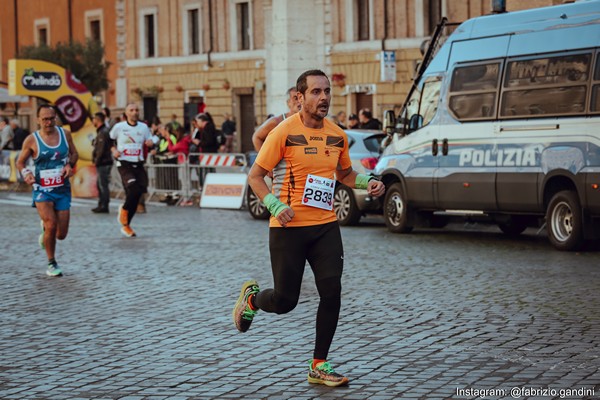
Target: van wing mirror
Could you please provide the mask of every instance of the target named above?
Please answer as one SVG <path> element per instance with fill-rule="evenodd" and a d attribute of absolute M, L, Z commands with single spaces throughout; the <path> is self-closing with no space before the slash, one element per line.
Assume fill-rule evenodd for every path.
<path fill-rule="evenodd" d="M 393 135 L 395 128 L 395 116 L 393 110 L 386 110 L 384 113 L 383 131 L 389 136 Z"/>
<path fill-rule="evenodd" d="M 412 115 L 409 121 L 408 128 L 409 132 L 412 132 L 422 127 L 423 121 L 423 117 L 419 114 L 416 114 Z"/>

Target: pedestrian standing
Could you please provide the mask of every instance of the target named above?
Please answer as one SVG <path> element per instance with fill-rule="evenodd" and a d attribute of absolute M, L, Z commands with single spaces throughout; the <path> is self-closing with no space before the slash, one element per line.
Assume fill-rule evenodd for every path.
<path fill-rule="evenodd" d="M 177 121 L 177 116 L 176 114 L 172 114 L 171 116 L 171 120 L 166 125 L 166 127 L 170 132 L 171 133 L 176 135 L 178 133 L 176 133 L 182 125 Z"/>
<path fill-rule="evenodd" d="M 32 193 L 33 205 L 37 210 L 42 222 L 42 232 L 39 239 L 40 246 L 45 249 L 48 258 L 47 275 L 53 277 L 62 276 L 62 270 L 55 259 L 56 240 L 64 240 L 68 234 L 71 200 L 71 190 L 69 178 L 73 175 L 73 169 L 78 159 L 78 154 L 69 131 L 56 126 L 56 111 L 52 105 L 42 104 L 37 111 L 37 116 L 40 129 L 26 138 L 16 164 L 25 182 L 33 187 Z M 35 172 L 25 167 L 27 161 L 30 157 L 34 158 Z"/>
<path fill-rule="evenodd" d="M 19 120 L 15 119 L 10 121 L 10 125 L 12 129 L 14 134 L 13 143 L 14 150 L 21 150 L 25 139 L 30 133 L 29 131 L 21 127 Z"/>
<path fill-rule="evenodd" d="M 1 115 L 0 120 L 0 151 L 5 150 L 13 150 L 13 142 L 14 134 L 13 130 L 10 125 L 7 117 Z"/>
<path fill-rule="evenodd" d="M 218 153 L 219 144 L 217 138 L 217 133 L 215 125 L 211 115 L 208 113 L 200 113 L 195 117 L 196 121 L 200 134 L 200 139 L 199 146 L 203 153 Z"/>
<path fill-rule="evenodd" d="M 336 118 L 335 120 L 338 126 L 343 129 L 347 129 L 346 122 L 346 114 L 344 111 L 340 111 L 336 114 Z"/>
<path fill-rule="evenodd" d="M 233 145 L 234 137 L 236 133 L 236 124 L 234 120 L 232 115 L 228 113 L 224 113 L 224 121 L 221 126 L 221 133 L 224 138 L 224 142 L 219 149 L 220 152 L 229 153 L 233 152 Z"/>
<path fill-rule="evenodd" d="M 311 265 L 320 299 L 316 319 L 316 337 L 312 360 L 309 360 L 308 381 L 329 386 L 340 386 L 348 383 L 348 378 L 334 371 L 327 359 L 329 351 L 337 326 L 341 302 L 341 280 L 344 256 L 340 230 L 333 207 L 333 196 L 336 179 L 349 187 L 366 189 L 371 196 L 381 196 L 385 189 L 383 183 L 369 176 L 358 174 L 352 169 L 348 139 L 343 130 L 327 118 L 331 97 L 331 86 L 327 75 L 318 69 L 303 72 L 297 80 L 298 99 L 301 105 L 300 112 L 280 123 L 267 137 L 249 174 L 249 183 L 253 191 L 263 202 L 271 214 L 269 233 L 269 242 L 274 288 L 261 290 L 255 280 L 245 281 L 233 310 L 234 323 L 239 331 L 247 332 L 258 310 L 280 314 L 291 312 L 297 306 L 306 260 Z M 263 178 L 273 169 L 274 178 L 271 194 Z"/>
<path fill-rule="evenodd" d="M 360 123 L 360 129 L 381 130 L 382 125 L 380 121 L 372 116 L 371 110 L 367 109 L 360 109 L 358 116 Z"/>
<path fill-rule="evenodd" d="M 103 107 L 103 113 L 105 117 L 105 124 L 109 131 L 117 122 L 121 122 L 111 118 L 111 112 L 109 107 Z"/>
<path fill-rule="evenodd" d="M 121 231 L 125 237 L 135 237 L 137 233 L 129 226 L 136 212 L 140 197 L 147 191 L 148 177 L 144 165 L 144 145 L 149 148 L 153 147 L 152 135 L 147 125 L 139 121 L 139 108 L 137 104 L 131 103 L 126 106 L 125 114 L 126 120 L 116 124 L 110 132 L 110 138 L 116 142 L 111 149 L 125 190 L 126 196 L 124 204 L 119 207 L 118 220 L 122 226 Z"/>
<path fill-rule="evenodd" d="M 92 154 L 93 162 L 96 167 L 97 175 L 97 186 L 99 195 L 98 206 L 91 211 L 95 213 L 109 213 L 110 192 L 109 187 L 110 181 L 110 177 L 113 161 L 111 150 L 112 144 L 108 129 L 105 123 L 105 115 L 101 112 L 96 112 L 93 118 L 93 124 L 96 128 L 97 134 L 93 141 L 93 150 Z"/>
<path fill-rule="evenodd" d="M 348 120 L 347 129 L 358 129 L 360 128 L 360 124 L 358 116 L 355 114 L 351 114 L 348 116 Z"/>

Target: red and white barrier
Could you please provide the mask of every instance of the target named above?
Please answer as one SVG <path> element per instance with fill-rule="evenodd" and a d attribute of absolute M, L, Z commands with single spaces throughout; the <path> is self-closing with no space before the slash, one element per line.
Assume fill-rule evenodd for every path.
<path fill-rule="evenodd" d="M 228 154 L 199 154 L 199 167 L 236 167 L 236 156 Z"/>
<path fill-rule="evenodd" d="M 241 190 L 238 182 L 235 183 L 235 191 L 228 177 L 221 176 L 239 173 L 247 174 L 247 162 L 245 154 L 241 153 L 190 153 L 186 164 L 188 180 L 188 197 L 197 195 L 202 197 L 205 194 L 209 197 L 213 196 L 216 201 L 207 207 L 217 207 L 216 203 L 220 201 L 224 201 L 224 208 L 238 208 L 242 206 L 229 202 L 235 197 L 243 196 L 245 185 L 245 181 L 241 186 Z M 215 174 L 215 170 L 217 176 L 213 176 L 208 184 L 206 181 L 207 174 L 211 173 Z M 207 184 L 212 187 L 207 193 L 205 191 Z M 228 199 L 216 199 L 220 196 Z M 218 185 L 226 184 L 227 187 Z M 225 203 L 232 203 L 226 206 Z"/>

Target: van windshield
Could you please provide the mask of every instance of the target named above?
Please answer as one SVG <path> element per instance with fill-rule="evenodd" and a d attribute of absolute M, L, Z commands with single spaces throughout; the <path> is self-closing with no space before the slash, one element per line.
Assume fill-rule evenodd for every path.
<path fill-rule="evenodd" d="M 441 85 L 442 81 L 440 76 L 426 78 L 422 86 L 417 87 L 408 101 L 406 108 L 406 122 L 409 124 L 407 132 L 413 131 L 429 124 L 435 115 L 437 111 L 439 101 Z"/>

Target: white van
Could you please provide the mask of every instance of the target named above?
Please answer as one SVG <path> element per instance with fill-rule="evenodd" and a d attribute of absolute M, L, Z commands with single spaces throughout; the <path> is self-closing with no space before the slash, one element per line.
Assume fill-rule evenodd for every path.
<path fill-rule="evenodd" d="M 401 129 L 392 134 L 374 173 L 385 182 L 387 189 L 384 205 L 384 215 L 389 231 L 405 233 L 420 225 L 439 226 L 448 215 L 483 216 L 496 222 L 506 234 L 520 234 L 526 227 L 546 224 L 550 242 L 559 250 L 577 249 L 584 240 L 600 237 L 600 193 L 600 0 L 591 0 L 524 11 L 478 17 L 462 23 L 445 41 L 430 62 L 424 60 L 424 71 L 417 79 L 401 114 Z"/>

